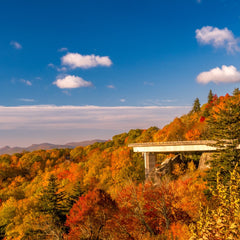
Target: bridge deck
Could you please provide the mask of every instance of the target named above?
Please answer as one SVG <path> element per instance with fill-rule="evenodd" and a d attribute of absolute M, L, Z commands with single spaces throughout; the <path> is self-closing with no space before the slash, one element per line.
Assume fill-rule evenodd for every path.
<path fill-rule="evenodd" d="M 216 147 L 211 146 L 216 142 L 212 140 L 200 140 L 198 141 L 182 141 L 162 142 L 157 142 L 137 143 L 129 144 L 128 146 L 133 148 L 134 152 L 148 152 L 155 153 L 160 152 L 164 153 L 177 152 L 204 152 L 215 151 Z"/>

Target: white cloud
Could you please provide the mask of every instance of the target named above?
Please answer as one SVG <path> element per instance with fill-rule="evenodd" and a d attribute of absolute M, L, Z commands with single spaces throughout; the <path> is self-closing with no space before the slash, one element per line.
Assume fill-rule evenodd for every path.
<path fill-rule="evenodd" d="M 120 103 L 121 101 L 122 103 L 126 102 L 126 99 L 120 99 Z"/>
<path fill-rule="evenodd" d="M 28 102 L 35 102 L 35 100 L 33 99 L 23 98 L 18 99 L 19 101 Z"/>
<path fill-rule="evenodd" d="M 49 62 L 48 67 L 55 69 L 59 72 L 63 72 L 68 70 L 67 69 L 66 67 L 58 67 L 53 64 L 54 63 L 50 63 Z"/>
<path fill-rule="evenodd" d="M 22 45 L 19 43 L 15 41 L 11 41 L 10 44 L 12 46 L 16 49 L 22 49 Z"/>
<path fill-rule="evenodd" d="M 173 106 L 169 107 L 149 106 L 142 107 L 130 106 L 112 107 L 90 106 L 76 106 L 33 105 L 29 106 L 22 106 L 10 107 L 0 106 L 0 128 L 1 132 L 0 145 L 29 145 L 33 143 L 49 142 L 56 143 L 64 143 L 72 141 L 88 140 L 96 138 L 105 139 L 109 139 L 114 135 L 138 128 L 145 129 L 154 126 L 162 127 L 171 121 L 176 117 L 188 113 L 192 106 Z"/>
<path fill-rule="evenodd" d="M 232 52 L 232 53 L 236 51 L 240 51 L 240 49 L 238 45 L 238 39 L 234 37 L 233 33 L 227 28 L 221 29 L 214 27 L 210 26 L 206 26 L 199 29 L 197 29 L 196 32 L 196 38 L 200 43 L 205 44 L 213 45 L 216 48 L 222 47 L 227 49 L 228 52 Z"/>
<path fill-rule="evenodd" d="M 92 129 L 96 128 L 101 129 L 119 129 L 142 128 L 146 128 L 155 125 L 162 126 L 173 119 L 173 118 L 189 111 L 192 106 L 167 106 L 163 107 L 157 106 L 146 106 L 142 107 L 130 106 L 115 106 L 111 107 L 97 106 L 66 106 L 44 105 L 33 105 L 29 106 L 22 106 L 10 107 L 0 106 L 0 129 L 14 129 L 18 128 L 31 129 L 64 129 L 81 129 L 83 128 Z"/>
<path fill-rule="evenodd" d="M 95 54 L 89 55 L 83 55 L 76 53 L 67 53 L 66 55 L 61 58 L 62 65 L 66 65 L 72 68 L 72 69 L 79 68 L 83 68 L 85 69 L 94 67 L 99 66 L 104 66 L 108 67 L 112 65 L 112 62 L 108 56 L 102 56 L 104 57 L 93 55 Z"/>
<path fill-rule="evenodd" d="M 107 88 L 114 89 L 115 89 L 115 86 L 113 85 L 107 85 Z"/>
<path fill-rule="evenodd" d="M 200 73 L 197 77 L 197 82 L 201 83 L 206 84 L 212 81 L 213 82 L 218 83 L 222 82 L 225 83 L 229 83 L 240 82 L 240 72 L 233 66 L 232 65 L 230 66 L 223 65 L 222 68 L 217 67 L 209 71 Z"/>
<path fill-rule="evenodd" d="M 54 84 L 58 87 L 62 89 L 70 89 L 84 87 L 88 87 L 93 86 L 91 82 L 86 81 L 80 77 L 72 75 L 68 75 L 63 78 L 59 78 L 52 84 Z"/>
<path fill-rule="evenodd" d="M 67 50 L 69 49 L 64 47 L 57 50 L 60 52 L 69 51 Z"/>
<path fill-rule="evenodd" d="M 28 86 L 32 86 L 32 84 L 29 80 L 21 79 L 20 80 L 20 81 Z"/>

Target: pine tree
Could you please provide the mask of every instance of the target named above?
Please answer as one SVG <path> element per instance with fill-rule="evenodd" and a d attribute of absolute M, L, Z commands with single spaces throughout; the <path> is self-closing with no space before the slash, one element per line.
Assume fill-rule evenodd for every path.
<path fill-rule="evenodd" d="M 211 103 L 213 99 L 213 95 L 212 90 L 210 90 L 208 96 L 208 103 Z"/>
<path fill-rule="evenodd" d="M 53 175 L 52 174 L 49 178 L 47 187 L 44 189 L 40 197 L 39 203 L 40 207 L 40 211 L 45 214 L 47 214 L 52 217 L 53 222 L 57 225 L 61 225 L 65 223 L 68 207 L 68 203 L 67 198 L 65 192 L 61 191 L 60 193 L 59 189 L 59 185 L 57 183 L 57 178 Z"/>
<path fill-rule="evenodd" d="M 69 204 L 71 209 L 73 205 L 73 204 L 77 202 L 79 200 L 79 196 L 80 197 L 85 193 L 83 189 L 82 184 L 79 180 L 74 186 L 73 188 L 73 192 L 70 197 L 69 200 Z"/>
<path fill-rule="evenodd" d="M 230 177 L 230 173 L 240 161 L 240 152 L 237 148 L 240 143 L 240 95 L 232 97 L 228 99 L 226 103 L 219 106 L 215 110 L 211 116 L 208 122 L 209 128 L 209 137 L 217 142 L 214 145 L 217 149 L 216 153 L 213 156 L 213 158 L 210 163 L 211 167 L 207 175 L 207 179 L 210 185 L 216 186 L 216 177 L 218 172 L 221 172 L 222 179 L 224 184 L 228 184 Z"/>
<path fill-rule="evenodd" d="M 236 96 L 240 94 L 240 92 L 239 88 L 235 88 L 233 92 L 233 96 Z"/>
<path fill-rule="evenodd" d="M 194 101 L 193 107 L 191 112 L 194 113 L 199 112 L 201 108 L 201 107 L 200 103 L 199 98 L 196 98 Z"/>

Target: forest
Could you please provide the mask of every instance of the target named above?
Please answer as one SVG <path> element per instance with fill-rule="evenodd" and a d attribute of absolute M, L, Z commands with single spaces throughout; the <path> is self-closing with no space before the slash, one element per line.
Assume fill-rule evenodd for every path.
<path fill-rule="evenodd" d="M 114 136 L 109 141 L 71 149 L 37 150 L 39 151 L 17 153 L 12 155 L 5 154 L 0 156 L 0 239 L 11 240 L 49 239 L 54 240 L 111 240 L 115 239 L 138 240 L 150 239 L 163 240 L 211 240 L 240 239 L 240 168 L 239 164 L 240 154 L 237 148 L 240 143 L 240 89 L 235 89 L 232 93 L 219 97 L 210 90 L 206 103 L 201 105 L 198 98 L 194 101 L 192 109 L 188 114 L 175 118 L 172 122 L 160 129 L 156 127 L 151 127 L 147 129 L 136 129 Z M 200 154 L 183 154 L 181 163 L 176 163 L 171 173 L 154 179 L 145 179 L 143 158 L 141 153 L 134 153 L 128 144 L 142 142 L 154 142 L 200 140 L 215 140 L 217 149 L 209 163 L 211 167 L 203 171 L 198 168 Z M 160 154 L 157 159 L 157 166 L 170 155 Z"/>

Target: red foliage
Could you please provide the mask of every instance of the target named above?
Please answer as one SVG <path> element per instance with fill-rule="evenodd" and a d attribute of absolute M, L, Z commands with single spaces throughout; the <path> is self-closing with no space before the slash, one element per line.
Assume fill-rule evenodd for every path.
<path fill-rule="evenodd" d="M 200 119 L 200 123 L 204 122 L 205 121 L 205 117 L 203 116 L 201 116 Z"/>
<path fill-rule="evenodd" d="M 70 213 L 67 217 L 66 226 L 70 227 L 70 231 L 67 237 L 68 240 L 72 240 L 84 238 L 89 239 L 100 239 L 106 235 L 107 235 L 108 223 L 117 210 L 117 206 L 116 201 L 112 200 L 111 196 L 102 190 L 96 190 L 90 192 L 85 196 L 79 198 L 79 200 L 75 203 L 70 211 Z"/>

